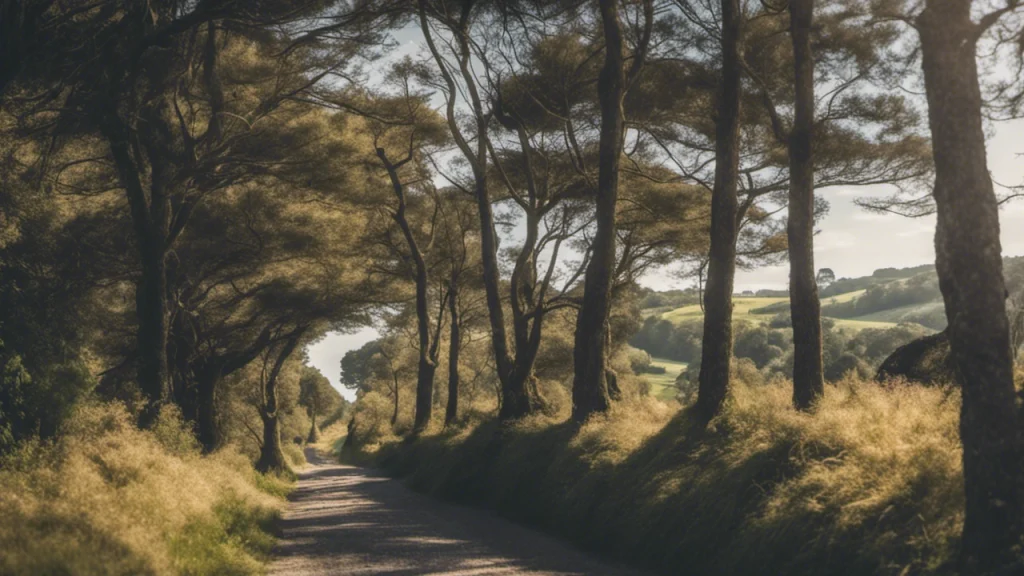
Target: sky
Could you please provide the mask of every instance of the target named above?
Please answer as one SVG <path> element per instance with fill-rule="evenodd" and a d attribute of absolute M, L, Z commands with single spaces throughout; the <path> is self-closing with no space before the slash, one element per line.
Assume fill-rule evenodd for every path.
<path fill-rule="evenodd" d="M 814 240 L 816 268 L 831 268 L 838 278 L 870 275 L 875 269 L 910 267 L 934 262 L 933 238 L 935 223 L 934 216 L 910 220 L 902 216 L 869 213 L 853 204 L 856 198 L 868 196 L 887 196 L 891 191 L 887 186 L 857 188 L 829 188 L 818 193 L 830 203 L 830 211 L 818 224 L 819 231 Z M 1024 184 L 1024 119 L 993 125 L 988 143 L 989 167 L 996 182 L 1012 186 Z M 310 364 L 320 370 L 347 399 L 354 399 L 354 392 L 340 386 L 340 360 L 348 350 L 355 349 L 378 336 L 372 327 L 348 334 L 332 333 L 306 349 Z M 1003 206 L 1000 217 L 1003 256 L 1024 255 L 1024 198 Z M 737 271 L 736 291 L 765 289 L 785 289 L 788 284 L 788 263 L 777 266 Z M 669 269 L 651 272 L 640 281 L 642 285 L 658 290 L 680 289 L 693 286 L 693 280 L 676 278 Z M 400 44 L 394 56 L 408 54 L 420 49 L 418 34 L 402 30 L 396 37 Z"/>

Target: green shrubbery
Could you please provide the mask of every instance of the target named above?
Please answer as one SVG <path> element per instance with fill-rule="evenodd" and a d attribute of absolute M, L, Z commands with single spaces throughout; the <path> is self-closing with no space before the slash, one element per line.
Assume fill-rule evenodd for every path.
<path fill-rule="evenodd" d="M 151 431 L 139 431 L 122 405 L 89 403 L 79 406 L 65 422 L 54 443 L 24 442 L 0 464 L 0 551 L 0 574 L 251 574 L 261 572 L 261 562 L 273 546 L 272 526 L 284 504 L 281 496 L 289 490 L 286 482 L 254 473 L 248 459 L 231 449 L 200 457 L 194 436 L 182 426 L 175 410 L 165 410 Z"/>
<path fill-rule="evenodd" d="M 673 574 L 898 574 L 947 572 L 958 541 L 963 512 L 961 459 L 957 430 L 959 396 L 944 389 L 905 385 L 886 387 L 849 378 L 831 387 L 813 415 L 792 410 L 790 383 L 737 384 L 724 413 L 706 429 L 696 425 L 688 410 L 676 411 L 650 398 L 621 403 L 606 417 L 595 419 L 578 430 L 563 422 L 537 416 L 504 429 L 489 419 L 461 430 L 425 436 L 411 443 L 383 437 L 373 449 L 354 453 L 408 479 L 416 489 L 451 499 L 491 507 L 514 519 L 540 526 L 607 555 Z"/>

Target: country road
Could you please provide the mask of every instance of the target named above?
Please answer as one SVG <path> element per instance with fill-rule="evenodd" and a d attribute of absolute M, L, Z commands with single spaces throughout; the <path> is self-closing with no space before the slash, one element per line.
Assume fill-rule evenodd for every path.
<path fill-rule="evenodd" d="M 401 483 L 366 469 L 336 464 L 308 451 L 310 465 L 300 473 L 300 479 L 282 523 L 282 532 L 269 573 L 284 576 L 357 575 L 495 575 L 500 574 L 641 576 L 639 572 L 602 563 L 549 536 L 517 525 L 488 512 L 444 503 L 411 491 Z"/>

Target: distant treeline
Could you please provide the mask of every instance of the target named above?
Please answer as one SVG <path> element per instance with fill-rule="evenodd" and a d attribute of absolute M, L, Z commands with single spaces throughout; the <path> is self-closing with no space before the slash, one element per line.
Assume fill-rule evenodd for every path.
<path fill-rule="evenodd" d="M 826 317 L 823 321 L 823 354 L 825 361 L 825 372 L 828 379 L 838 379 L 851 369 L 866 377 L 896 348 L 930 332 L 927 328 L 913 324 L 901 324 L 887 329 L 865 329 L 858 332 L 837 328 L 834 322 Z M 737 322 L 734 326 L 734 356 L 751 360 L 758 369 L 773 373 L 786 374 L 792 367 L 793 346 L 790 328 L 786 327 L 785 318 L 781 316 L 770 323 L 753 324 L 749 322 Z M 701 358 L 702 323 L 698 321 L 676 324 L 668 320 L 652 316 L 645 320 L 640 330 L 630 341 L 631 345 L 648 353 L 652 356 L 691 364 L 689 372 L 695 373 Z"/>
<path fill-rule="evenodd" d="M 852 318 L 883 311 L 941 301 L 942 297 L 939 289 L 937 276 L 932 272 L 920 274 L 904 280 L 895 281 L 870 287 L 864 294 L 850 301 L 833 303 L 826 303 L 822 310 L 823 315 L 838 318 Z M 930 326 L 940 330 L 945 327 L 945 318 L 943 317 L 940 325 Z M 923 316 L 922 320 L 934 324 L 934 319 L 929 319 Z"/>

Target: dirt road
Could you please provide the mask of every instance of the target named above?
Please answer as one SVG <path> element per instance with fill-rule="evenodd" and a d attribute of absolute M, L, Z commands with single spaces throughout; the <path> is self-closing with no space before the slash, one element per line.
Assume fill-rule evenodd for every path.
<path fill-rule="evenodd" d="M 311 465 L 300 473 L 300 480 L 283 521 L 283 532 L 269 573 L 282 576 L 357 575 L 495 575 L 500 574 L 641 576 L 638 572 L 602 563 L 548 536 L 514 524 L 488 512 L 444 503 L 413 492 L 399 482 L 365 469 L 335 464 L 309 453 Z"/>

